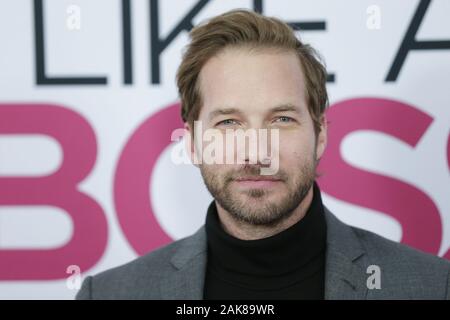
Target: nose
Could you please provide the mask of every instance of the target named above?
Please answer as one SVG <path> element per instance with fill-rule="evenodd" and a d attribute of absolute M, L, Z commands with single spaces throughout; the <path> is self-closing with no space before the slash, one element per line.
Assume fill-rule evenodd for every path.
<path fill-rule="evenodd" d="M 250 128 L 245 130 L 245 132 L 237 132 L 235 136 L 236 140 L 236 151 L 239 163 L 252 164 L 259 164 L 261 167 L 270 166 L 274 156 L 278 156 L 276 151 L 278 143 L 278 133 L 274 131 L 278 129 L 268 129 L 259 127 L 257 128 Z"/>

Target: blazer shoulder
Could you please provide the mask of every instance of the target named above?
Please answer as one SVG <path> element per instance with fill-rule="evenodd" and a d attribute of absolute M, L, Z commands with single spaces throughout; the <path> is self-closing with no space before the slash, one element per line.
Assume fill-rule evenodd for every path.
<path fill-rule="evenodd" d="M 159 296 L 159 280 L 163 274 L 174 270 L 171 260 L 177 250 L 188 242 L 190 237 L 187 237 L 171 243 L 133 260 L 125 264 L 109 269 L 93 276 L 86 277 L 79 292 L 77 293 L 76 298 L 80 300 L 89 299 L 157 299 Z"/>
<path fill-rule="evenodd" d="M 428 253 L 423 252 L 410 246 L 387 239 L 372 232 L 360 229 L 355 227 L 351 227 L 359 239 L 367 255 L 367 263 L 379 266 L 382 276 L 389 283 L 395 283 L 406 288 L 415 288 L 418 294 L 422 289 L 422 293 L 429 290 L 430 295 L 437 294 L 442 298 L 450 299 L 450 261 Z"/>
<path fill-rule="evenodd" d="M 405 244 L 393 241 L 372 232 L 355 227 L 351 227 L 361 241 L 364 247 L 367 251 L 369 255 L 383 257 L 392 262 L 405 262 L 430 266 L 430 264 L 438 268 L 443 268 L 450 271 L 450 261 L 444 259 L 439 257 L 419 250 Z"/>

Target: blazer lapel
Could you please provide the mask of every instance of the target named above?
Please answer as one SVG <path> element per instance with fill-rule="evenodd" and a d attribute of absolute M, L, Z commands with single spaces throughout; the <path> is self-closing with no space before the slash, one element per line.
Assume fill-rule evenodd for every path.
<path fill-rule="evenodd" d="M 366 299 L 368 289 L 366 283 L 368 276 L 363 267 L 363 263 L 365 252 L 357 236 L 350 227 L 339 220 L 325 207 L 325 216 L 327 224 L 327 245 L 325 279 L 325 300 Z M 203 299 L 203 295 L 207 258 L 207 245 L 205 228 L 201 227 L 193 236 L 187 238 L 176 248 L 172 258 L 171 263 L 175 270 L 168 270 L 161 275 L 161 285 L 160 290 L 162 299 L 181 299 L 198 300 Z"/>
<path fill-rule="evenodd" d="M 365 251 L 353 230 L 347 225 L 338 220 L 327 208 L 324 208 L 327 225 L 327 248 L 326 259 L 325 282 L 325 299 L 329 300 L 366 299 L 368 289 L 366 283 L 368 276 L 363 267 L 363 263 Z"/>
<path fill-rule="evenodd" d="M 207 250 L 206 233 L 203 226 L 193 235 L 185 239 L 175 251 L 171 259 L 171 263 L 175 270 L 171 270 L 162 275 L 160 291 L 162 299 L 197 300 L 203 299 L 203 295 L 207 256 Z"/>

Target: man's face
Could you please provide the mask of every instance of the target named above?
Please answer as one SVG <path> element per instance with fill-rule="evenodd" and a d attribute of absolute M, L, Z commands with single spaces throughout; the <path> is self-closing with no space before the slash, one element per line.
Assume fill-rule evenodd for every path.
<path fill-rule="evenodd" d="M 237 145 L 232 147 L 236 155 L 234 164 L 200 164 L 199 168 L 208 189 L 219 205 L 236 219 L 255 225 L 273 225 L 288 217 L 300 204 L 310 189 L 314 180 L 317 161 L 322 155 L 326 142 L 326 126 L 316 138 L 312 119 L 307 109 L 304 77 L 297 55 L 292 52 L 277 52 L 273 50 L 253 51 L 233 48 L 224 50 L 205 64 L 200 73 L 200 87 L 203 103 L 198 119 L 202 124 L 202 130 L 217 129 L 224 133 L 228 129 L 259 130 L 278 131 L 279 140 L 270 142 L 276 146 L 268 146 L 268 150 L 276 151 L 270 161 L 278 161 L 278 171 L 272 175 L 261 175 L 260 169 L 266 165 L 259 163 L 236 164 L 237 159 L 249 160 L 249 153 L 258 151 L 249 150 L 249 146 L 239 149 Z M 196 144 L 196 148 L 204 148 L 208 144 L 203 143 L 203 147 Z"/>

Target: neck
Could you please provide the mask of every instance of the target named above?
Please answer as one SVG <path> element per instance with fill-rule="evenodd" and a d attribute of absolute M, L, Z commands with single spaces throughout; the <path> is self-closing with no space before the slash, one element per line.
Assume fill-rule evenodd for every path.
<path fill-rule="evenodd" d="M 255 225 L 240 221 L 237 220 L 216 201 L 217 212 L 222 226 L 226 232 L 236 238 L 243 240 L 256 240 L 270 237 L 283 231 L 295 224 L 303 218 L 311 204 L 313 197 L 313 187 L 311 187 L 302 202 L 296 208 L 291 215 L 274 225 Z"/>

